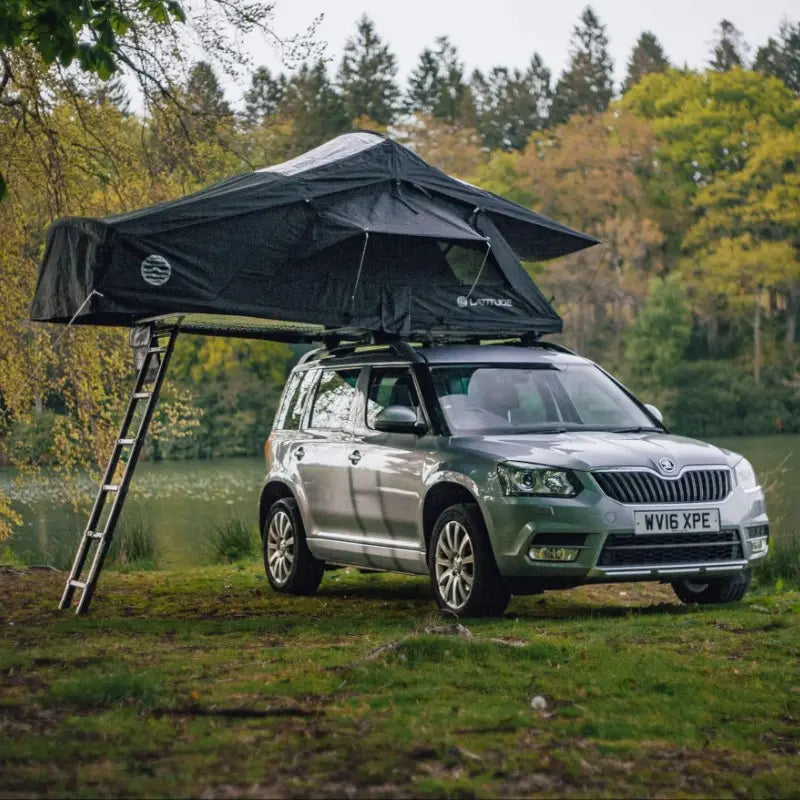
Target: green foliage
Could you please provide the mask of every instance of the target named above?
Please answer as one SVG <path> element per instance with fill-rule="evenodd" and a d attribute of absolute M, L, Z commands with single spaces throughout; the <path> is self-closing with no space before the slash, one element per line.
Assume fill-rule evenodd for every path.
<path fill-rule="evenodd" d="M 649 31 L 644 31 L 639 37 L 633 49 L 627 65 L 627 73 L 622 88 L 624 93 L 648 74 L 664 72 L 670 65 L 661 44 L 655 35 Z"/>
<path fill-rule="evenodd" d="M 796 529 L 790 529 L 780 528 L 776 536 L 774 529 L 778 526 L 773 526 L 773 531 L 769 544 L 769 552 L 765 561 L 758 569 L 756 574 L 759 584 L 763 585 L 792 586 L 800 585 L 800 531 Z"/>
<path fill-rule="evenodd" d="M 231 563 L 251 558 L 260 551 L 260 538 L 256 529 L 251 525 L 238 518 L 232 518 L 223 522 L 214 524 L 209 530 L 206 536 L 206 549 L 211 563 Z"/>
<path fill-rule="evenodd" d="M 571 115 L 601 112 L 607 109 L 613 95 L 613 63 L 608 50 L 608 39 L 605 28 L 590 6 L 586 6 L 577 25 L 573 29 L 570 45 L 570 59 L 567 67 L 557 82 L 551 114 L 551 122 L 557 124 L 566 122 Z"/>
<path fill-rule="evenodd" d="M 389 125 L 394 119 L 400 99 L 400 90 L 396 80 L 397 68 L 395 56 L 378 35 L 372 21 L 364 14 L 357 24 L 356 36 L 347 39 L 337 74 L 337 82 L 348 119 L 352 121 L 364 116 L 375 121 L 380 125 Z"/>
<path fill-rule="evenodd" d="M 722 19 L 715 33 L 715 40 L 713 44 L 710 65 L 712 69 L 723 73 L 736 67 L 741 68 L 745 66 L 747 54 L 749 47 L 745 41 L 742 33 L 730 20 Z"/>
<path fill-rule="evenodd" d="M 691 320 L 684 292 L 676 275 L 667 279 L 655 278 L 651 281 L 647 302 L 624 334 L 625 347 L 624 356 L 633 387 L 642 395 L 651 398 L 651 402 L 663 402 L 665 398 L 659 395 L 667 388 L 674 384 L 676 372 L 686 351 L 691 336 Z"/>
<path fill-rule="evenodd" d="M 155 528 L 151 521 L 141 518 L 127 519 L 123 518 L 118 525 L 111 547 L 109 555 L 112 562 L 129 569 L 155 568 L 158 563 L 158 546 Z"/>
<path fill-rule="evenodd" d="M 778 78 L 784 82 L 789 88 L 796 92 L 800 92 L 800 23 L 792 23 L 788 20 L 783 20 L 780 24 L 777 39 L 770 37 L 765 45 L 758 49 L 754 62 L 753 69 L 767 75 Z"/>

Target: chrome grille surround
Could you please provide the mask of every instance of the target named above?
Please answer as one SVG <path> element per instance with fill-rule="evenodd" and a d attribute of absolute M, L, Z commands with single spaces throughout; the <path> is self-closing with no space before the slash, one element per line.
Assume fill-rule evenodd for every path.
<path fill-rule="evenodd" d="M 702 467 L 685 469 L 677 476 L 667 478 L 649 469 L 621 469 L 599 470 L 591 473 L 605 495 L 621 503 L 635 505 L 682 503 L 720 502 L 728 496 L 732 489 L 731 470 L 727 467 Z"/>

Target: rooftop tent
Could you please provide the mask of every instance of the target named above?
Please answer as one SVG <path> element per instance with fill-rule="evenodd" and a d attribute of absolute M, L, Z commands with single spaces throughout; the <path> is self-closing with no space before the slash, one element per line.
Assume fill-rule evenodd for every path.
<path fill-rule="evenodd" d="M 407 337 L 422 334 L 537 334 L 560 331 L 561 320 L 520 265 L 519 258 L 538 260 L 564 255 L 593 245 L 598 241 L 433 168 L 408 149 L 375 133 L 361 132 L 343 135 L 285 163 L 237 176 L 180 199 L 104 219 L 64 218 L 52 225 L 30 315 L 35 321 L 130 326 L 145 319 L 181 315 L 181 330 L 235 333 L 255 330 L 255 317 L 271 338 L 294 342 L 319 338 L 322 331 L 366 330 Z"/>

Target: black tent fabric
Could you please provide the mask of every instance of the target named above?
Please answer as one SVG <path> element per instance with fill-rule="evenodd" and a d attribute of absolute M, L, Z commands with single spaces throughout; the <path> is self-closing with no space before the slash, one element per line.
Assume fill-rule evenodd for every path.
<path fill-rule="evenodd" d="M 597 244 L 597 239 L 570 229 L 503 198 L 453 178 L 427 164 L 412 151 L 376 133 L 360 132 L 343 135 L 285 163 L 237 176 L 180 199 L 105 219 L 63 218 L 51 226 L 31 312 L 33 321 L 131 326 L 145 319 L 181 314 L 189 330 L 193 316 L 214 315 L 219 318 L 247 317 L 310 324 L 334 331 L 363 330 L 404 337 L 433 334 L 499 335 L 539 334 L 561 330 L 561 320 L 522 267 L 518 259 L 541 260 L 563 255 Z M 310 338 L 307 329 L 285 325 L 279 338 L 298 341 Z"/>

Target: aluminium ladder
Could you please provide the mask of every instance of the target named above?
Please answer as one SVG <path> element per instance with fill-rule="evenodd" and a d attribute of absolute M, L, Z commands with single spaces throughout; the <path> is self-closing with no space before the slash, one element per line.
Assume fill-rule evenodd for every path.
<path fill-rule="evenodd" d="M 88 611 L 96 585 L 114 535 L 115 529 L 158 397 L 180 327 L 177 323 L 169 327 L 150 326 L 149 340 L 123 420 L 85 529 L 80 539 L 72 568 L 59 605 L 60 610 L 70 607 L 76 590 L 81 590 L 75 614 L 84 614 Z M 85 578 L 81 577 L 94 544 L 94 553 Z M 116 476 L 120 466 L 121 474 Z"/>

